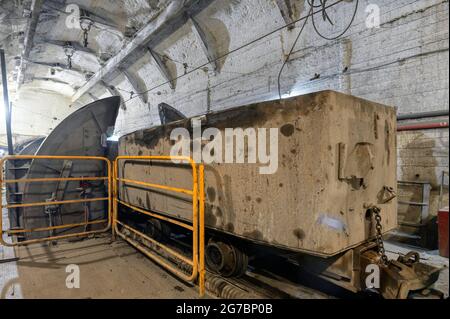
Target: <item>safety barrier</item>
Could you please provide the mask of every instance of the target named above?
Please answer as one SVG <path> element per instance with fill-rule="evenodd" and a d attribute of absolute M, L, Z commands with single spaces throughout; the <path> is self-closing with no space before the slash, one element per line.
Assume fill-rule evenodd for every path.
<path fill-rule="evenodd" d="M 77 200 L 66 200 L 17 204 L 9 204 L 8 199 L 6 205 L 4 205 L 2 196 L 0 196 L 0 204 L 1 208 L 13 209 L 18 208 L 37 207 L 56 206 L 68 204 L 98 202 L 108 202 L 108 206 L 107 219 L 92 221 L 85 221 L 84 223 L 70 224 L 30 229 L 10 230 L 5 231 L 9 235 L 16 235 L 29 233 L 50 231 L 73 228 L 91 225 L 103 224 L 107 223 L 107 227 L 103 229 L 94 231 L 86 231 L 78 233 L 56 236 L 51 236 L 43 238 L 24 241 L 11 243 L 6 242 L 3 238 L 4 233 L 3 226 L 2 214 L 0 214 L 0 244 L 9 247 L 26 245 L 43 242 L 53 241 L 77 237 L 82 237 L 105 232 L 111 229 L 112 221 L 112 179 L 111 172 L 112 170 L 111 163 L 107 158 L 86 156 L 7 156 L 0 160 L 0 185 L 2 188 L 8 184 L 30 183 L 63 182 L 69 182 L 78 181 L 82 182 L 91 181 L 106 181 L 108 186 L 108 196 L 100 198 L 89 198 Z M 17 160 L 52 160 L 59 161 L 63 160 L 80 161 L 102 161 L 106 163 L 107 167 L 107 176 L 101 177 L 83 177 L 51 178 L 20 179 L 14 180 L 4 180 L 2 173 L 6 162 Z"/>
<path fill-rule="evenodd" d="M 0 160 L 0 172 L 4 171 L 6 162 L 18 160 L 53 160 L 92 161 L 104 161 L 107 166 L 107 176 L 101 177 L 85 177 L 17 179 L 12 180 L 4 179 L 0 173 L 0 187 L 10 184 L 26 183 L 67 182 L 106 181 L 108 185 L 108 197 L 74 200 L 61 200 L 32 203 L 12 204 L 8 202 L 4 205 L 2 196 L 0 196 L 0 207 L 8 209 L 34 207 L 58 206 L 68 204 L 108 201 L 108 215 L 107 219 L 74 224 L 67 224 L 55 226 L 30 229 L 4 231 L 9 235 L 17 235 L 27 233 L 50 231 L 107 223 L 107 227 L 100 230 L 83 232 L 10 243 L 6 242 L 3 238 L 3 226 L 2 214 L 0 214 L 0 245 L 11 247 L 78 237 L 82 237 L 105 232 L 110 230 L 112 225 L 113 234 L 118 235 L 150 258 L 175 275 L 188 282 L 194 282 L 198 279 L 200 297 L 205 294 L 205 250 L 204 201 L 204 168 L 203 164 L 197 165 L 190 157 L 154 156 L 122 156 L 117 158 L 113 166 L 107 158 L 83 156 L 7 156 Z M 192 224 L 187 223 L 136 207 L 119 199 L 118 191 L 121 183 L 185 194 L 192 197 Z M 175 161 L 188 163 L 192 169 L 192 190 L 142 182 L 141 181 L 119 178 L 118 171 L 119 164 L 121 160 L 162 161 Z M 118 220 L 118 208 L 119 204 L 145 215 L 177 225 L 191 231 L 193 235 L 193 246 L 192 260 L 185 256 Z M 191 275 L 187 275 L 158 256 L 120 231 L 119 226 L 150 242 L 192 267 Z"/>
<path fill-rule="evenodd" d="M 198 165 L 189 157 L 159 156 L 121 156 L 116 159 L 113 166 L 114 191 L 113 224 L 113 232 L 117 234 L 137 249 L 159 264 L 171 273 L 188 282 L 194 282 L 198 278 L 199 292 L 200 296 L 203 296 L 205 291 L 205 266 L 204 262 L 205 256 L 204 248 L 205 244 L 204 215 L 204 167 L 202 164 Z M 118 191 L 121 184 L 132 185 L 176 193 L 181 193 L 192 197 L 192 224 L 185 223 L 172 218 L 134 206 L 119 199 Z M 192 232 L 193 236 L 193 246 L 192 259 L 187 258 L 174 250 L 118 220 L 118 205 L 120 204 L 139 213 L 180 226 Z M 179 162 L 183 162 L 190 165 L 192 172 L 192 189 L 185 189 L 127 179 L 119 177 L 119 163 L 126 160 L 156 162 L 172 161 L 172 163 Z M 187 275 L 177 268 L 167 262 L 162 258 L 153 253 L 147 248 L 138 242 L 134 240 L 119 230 L 119 225 L 135 235 L 150 242 L 161 249 L 192 267 L 191 275 Z"/>

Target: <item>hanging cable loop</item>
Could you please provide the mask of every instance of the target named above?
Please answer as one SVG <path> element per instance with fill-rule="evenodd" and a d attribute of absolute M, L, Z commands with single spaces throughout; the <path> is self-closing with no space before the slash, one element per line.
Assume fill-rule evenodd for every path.
<path fill-rule="evenodd" d="M 331 5 L 326 4 L 328 0 L 307 0 L 308 5 L 310 6 L 310 10 L 287 56 L 284 60 L 281 68 L 278 74 L 278 89 L 279 99 L 281 100 L 283 96 L 281 90 L 281 77 L 286 65 L 289 61 L 292 54 L 306 26 L 309 17 L 311 16 L 312 24 L 315 31 L 321 38 L 328 40 L 335 40 L 339 38 L 345 34 L 350 28 L 353 24 L 357 13 L 359 4 L 359 0 L 356 0 L 355 8 L 350 22 L 342 32 L 338 35 L 334 37 L 328 37 L 323 35 L 318 29 L 315 20 L 315 14 L 314 9 L 318 9 L 317 13 L 322 13 L 322 17 L 324 21 L 328 21 L 332 25 L 334 25 L 327 11 Z M 314 80 L 319 77 L 316 76 L 310 80 Z M 334 4 L 342 2 L 343 1 L 339 1 Z"/>

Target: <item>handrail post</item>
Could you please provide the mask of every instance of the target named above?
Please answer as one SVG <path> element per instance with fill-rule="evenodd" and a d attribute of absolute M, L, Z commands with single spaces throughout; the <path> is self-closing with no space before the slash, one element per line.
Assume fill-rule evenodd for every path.
<path fill-rule="evenodd" d="M 15 156 L 6 156 L 0 160 L 0 172 L 4 172 L 4 165 L 7 161 L 11 161 L 27 159 L 36 160 L 65 160 L 88 161 L 102 161 L 106 163 L 108 176 L 102 177 L 84 177 L 62 178 L 40 178 L 32 179 L 6 180 L 0 175 L 0 186 L 15 183 L 51 182 L 68 181 L 77 181 L 102 180 L 108 182 L 108 196 L 100 198 L 54 201 L 50 204 L 57 205 L 74 204 L 92 202 L 108 202 L 108 206 L 107 219 L 96 221 L 73 224 L 67 224 L 56 226 L 19 230 L 6 230 L 6 233 L 12 235 L 22 233 L 27 233 L 48 231 L 92 225 L 97 224 L 108 223 L 104 229 L 92 231 L 87 231 L 65 235 L 53 236 L 43 238 L 11 243 L 7 242 L 3 239 L 2 216 L 0 213 L 0 245 L 11 247 L 28 245 L 38 243 L 80 237 L 84 237 L 109 231 L 112 224 L 111 216 L 112 204 L 111 202 L 113 197 L 111 193 L 112 191 L 110 180 L 111 180 L 111 163 L 108 158 L 92 156 L 43 156 L 17 155 Z M 49 202 L 18 204 L 10 205 L 7 198 L 5 205 L 2 198 L 0 198 L 0 208 L 5 208 L 9 209 L 13 208 L 42 207 L 49 205 Z"/>
<path fill-rule="evenodd" d="M 116 239 L 117 216 L 118 204 L 118 190 L 116 170 L 117 165 L 117 160 L 113 160 L 113 164 L 111 176 L 111 182 L 113 191 L 112 206 L 113 204 L 112 215 L 112 241 L 115 241 Z"/>
<path fill-rule="evenodd" d="M 173 156 L 119 156 L 114 163 L 113 176 L 115 187 L 113 198 L 114 206 L 113 226 L 115 233 L 168 271 L 184 280 L 188 282 L 198 282 L 200 298 L 204 296 L 205 292 L 204 241 L 204 170 L 203 165 L 197 165 L 191 157 Z M 137 185 L 153 189 L 163 190 L 176 193 L 181 193 L 192 197 L 192 224 L 184 222 L 147 210 L 137 207 L 131 204 L 118 199 L 119 191 L 122 185 Z M 182 227 L 191 231 L 193 235 L 192 250 L 192 259 L 185 257 L 168 247 L 120 221 L 118 217 L 118 206 L 119 204 L 129 208 L 136 212 Z M 192 170 L 192 190 L 169 186 L 154 184 L 125 178 L 125 171 L 122 172 L 122 177 L 119 177 L 119 162 L 122 160 L 161 161 L 179 161 L 189 163 Z M 167 258 L 161 258 L 150 249 L 132 238 L 120 230 L 118 225 L 130 232 L 150 242 L 163 250 L 167 253 L 190 265 L 193 268 L 189 276 L 166 261 Z"/>
<path fill-rule="evenodd" d="M 204 165 L 200 163 L 199 168 L 199 248 L 200 252 L 199 261 L 199 291 L 200 297 L 204 297 L 205 293 L 205 230 L 204 217 L 205 199 L 204 182 L 205 184 L 204 175 Z"/>

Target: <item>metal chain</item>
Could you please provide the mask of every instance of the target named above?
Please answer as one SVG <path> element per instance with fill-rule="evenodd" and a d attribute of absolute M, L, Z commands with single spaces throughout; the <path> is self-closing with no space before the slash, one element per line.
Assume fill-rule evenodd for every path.
<path fill-rule="evenodd" d="M 88 40 L 89 34 L 94 23 L 92 19 L 90 17 L 89 13 L 83 11 L 83 13 L 81 17 L 80 18 L 80 27 L 83 32 L 84 46 L 85 47 L 87 48 L 89 44 Z"/>
<path fill-rule="evenodd" d="M 374 216 L 376 224 L 375 226 L 376 230 L 376 238 L 378 249 L 378 253 L 380 254 L 382 263 L 387 265 L 389 261 L 387 255 L 386 257 L 382 233 L 382 222 L 381 224 L 382 219 L 381 214 L 381 210 L 380 208 L 375 206 L 371 206 L 370 209 L 372 213 Z"/>
<path fill-rule="evenodd" d="M 89 44 L 88 39 L 88 33 L 90 29 L 90 28 L 88 29 L 83 29 L 84 44 L 84 48 L 85 47 L 87 48 Z"/>

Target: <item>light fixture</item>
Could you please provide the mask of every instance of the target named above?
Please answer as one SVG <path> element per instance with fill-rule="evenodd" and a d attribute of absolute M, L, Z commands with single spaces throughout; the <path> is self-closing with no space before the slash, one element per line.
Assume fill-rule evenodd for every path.
<path fill-rule="evenodd" d="M 90 17 L 89 13 L 87 11 L 83 10 L 81 11 L 80 20 L 80 27 L 83 32 L 84 43 L 84 47 L 88 47 L 88 38 L 90 30 L 94 23 L 94 22 Z"/>
<path fill-rule="evenodd" d="M 71 42 L 66 42 L 66 44 L 64 46 L 64 52 L 67 58 L 68 62 L 68 68 L 71 69 L 72 69 L 72 58 L 75 52 L 76 51 Z"/>
<path fill-rule="evenodd" d="M 114 142 L 118 142 L 120 138 L 120 136 L 118 135 L 113 135 L 109 137 L 108 136 L 107 141 Z"/>

